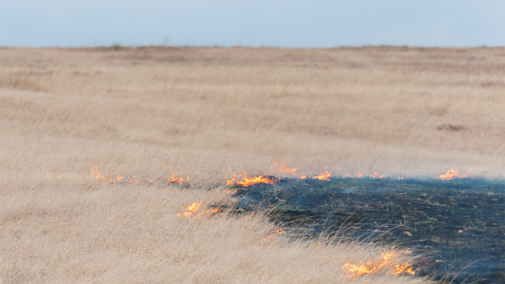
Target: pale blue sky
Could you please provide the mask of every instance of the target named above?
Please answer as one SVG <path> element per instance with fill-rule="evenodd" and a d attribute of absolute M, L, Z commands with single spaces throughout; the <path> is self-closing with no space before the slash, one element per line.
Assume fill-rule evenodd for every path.
<path fill-rule="evenodd" d="M 505 46 L 505 0 L 312 0 L 308 1 L 294 0 L 187 0 L 181 1 L 161 0 L 0 0 L 0 46 L 85 46 L 118 44 L 127 45 L 193 45 L 313 47 L 376 45 L 444 46 Z"/>

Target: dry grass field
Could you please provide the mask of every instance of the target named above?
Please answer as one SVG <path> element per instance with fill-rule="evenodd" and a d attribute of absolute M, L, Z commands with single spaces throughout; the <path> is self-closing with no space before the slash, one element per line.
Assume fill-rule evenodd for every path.
<path fill-rule="evenodd" d="M 200 201 L 228 204 L 234 202 L 226 191 L 225 182 L 235 172 L 246 171 L 251 174 L 266 174 L 273 158 L 299 168 L 298 173 L 319 173 L 325 168 L 334 175 L 378 172 L 387 176 L 437 176 L 454 167 L 464 172 L 473 167 L 472 176 L 503 178 L 505 151 L 505 48 L 456 49 L 384 47 L 313 49 L 158 47 L 134 48 L 46 49 L 0 48 L 0 283 L 350 283 L 343 275 L 342 264 L 378 258 L 386 248 L 370 245 L 320 241 L 290 241 L 282 236 L 262 240 L 278 228 L 261 215 L 240 217 L 223 214 L 182 218 L 182 207 Z M 427 283 L 422 279 L 379 274 L 354 278 L 353 283 Z M 105 184 L 89 173 L 95 165 L 103 176 L 151 182 Z M 173 175 L 190 178 L 190 190 L 166 185 L 166 180 Z"/>

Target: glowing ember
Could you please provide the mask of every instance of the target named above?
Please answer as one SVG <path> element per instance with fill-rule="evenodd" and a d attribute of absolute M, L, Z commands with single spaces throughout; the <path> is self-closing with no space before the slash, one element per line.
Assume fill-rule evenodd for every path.
<path fill-rule="evenodd" d="M 216 209 L 207 210 L 199 212 L 201 207 L 204 202 L 200 201 L 201 202 L 195 202 L 190 205 L 186 207 L 182 207 L 186 212 L 176 215 L 178 216 L 186 218 L 193 216 L 201 216 L 209 214 L 216 213 L 222 210 L 223 209 L 215 208 Z"/>
<path fill-rule="evenodd" d="M 398 180 L 403 180 L 405 178 L 403 177 L 399 177 Z"/>
<path fill-rule="evenodd" d="M 278 235 L 286 233 L 285 232 L 285 230 L 283 229 L 278 229 L 275 233 L 270 235 L 265 238 L 264 239 L 265 242 L 269 240 L 271 238 Z"/>
<path fill-rule="evenodd" d="M 439 178 L 443 180 L 450 180 L 458 178 L 464 178 L 469 176 L 473 167 L 472 167 L 467 174 L 459 176 L 460 172 L 458 169 L 453 169 L 449 170 L 446 174 L 442 175 L 439 175 Z"/>
<path fill-rule="evenodd" d="M 139 182 L 137 178 L 136 180 L 134 175 L 133 178 L 132 176 L 133 180 L 131 180 L 127 183 L 134 184 Z M 128 177 L 129 179 L 132 177 Z"/>
<path fill-rule="evenodd" d="M 102 180 L 104 184 L 112 184 L 120 182 L 123 178 L 121 175 L 118 175 L 115 179 L 113 178 L 106 177 L 100 173 L 97 166 L 95 165 L 90 171 L 91 174 L 97 179 Z"/>
<path fill-rule="evenodd" d="M 406 273 L 409 274 L 414 275 L 415 273 L 411 264 L 405 263 L 397 263 L 392 260 L 394 253 L 390 252 L 391 253 L 382 253 L 382 258 L 375 261 L 369 260 L 365 263 L 366 262 L 360 262 L 359 264 L 347 263 L 343 265 L 344 272 L 348 273 L 347 278 L 350 279 L 370 274 L 378 273 L 384 269 L 388 269 L 392 275 L 398 275 Z"/>
<path fill-rule="evenodd" d="M 106 178 L 100 173 L 97 166 L 95 165 L 90 171 L 91 174 L 97 179 L 103 180 L 105 183 Z"/>
<path fill-rule="evenodd" d="M 247 187 L 252 185 L 261 184 L 270 184 L 276 182 L 280 180 L 270 177 L 261 175 L 259 176 L 253 177 L 249 176 L 246 172 L 242 172 L 242 180 L 235 182 L 236 174 L 235 176 L 235 172 L 232 177 L 227 181 L 227 185 L 238 185 L 243 187 Z"/>

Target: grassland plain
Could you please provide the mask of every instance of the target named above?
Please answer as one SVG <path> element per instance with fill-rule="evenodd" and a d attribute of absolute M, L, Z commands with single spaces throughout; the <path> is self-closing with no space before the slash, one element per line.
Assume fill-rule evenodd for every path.
<path fill-rule="evenodd" d="M 465 171 L 472 166 L 474 176 L 502 178 L 505 153 L 505 48 L 462 49 L 379 47 L 315 49 L 161 47 L 119 48 L 46 49 L 0 48 L 0 253 L 0 275 L 2 283 L 46 282 L 163 283 L 345 283 L 341 268 L 343 263 L 378 257 L 383 249 L 372 245 L 328 244 L 324 242 L 289 242 L 281 237 L 262 240 L 277 228 L 262 217 L 220 215 L 212 218 L 180 218 L 181 208 L 196 201 L 231 203 L 232 199 L 225 191 L 225 182 L 234 172 L 265 173 L 274 158 L 299 168 L 300 173 L 318 173 L 325 167 L 335 175 L 361 172 L 368 176 L 375 172 L 388 176 L 437 176 L 454 167 Z M 154 180 L 154 184 L 104 184 L 90 175 L 89 170 L 96 165 L 104 176 L 133 176 L 139 180 Z M 373 283 L 422 283 L 428 280 L 374 274 Z M 190 191 L 161 185 L 174 173 L 190 178 Z M 360 283 L 371 279 L 364 276 L 353 281 Z"/>

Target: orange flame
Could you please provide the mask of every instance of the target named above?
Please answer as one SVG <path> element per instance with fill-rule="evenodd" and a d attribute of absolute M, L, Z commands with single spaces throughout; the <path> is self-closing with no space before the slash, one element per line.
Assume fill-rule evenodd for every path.
<path fill-rule="evenodd" d="M 133 178 L 134 179 L 129 181 L 130 184 L 134 184 L 139 182 L 137 178 L 136 180 L 134 175 L 133 177 Z M 130 178 L 129 176 L 128 178 Z"/>
<path fill-rule="evenodd" d="M 94 176 L 95 176 L 96 179 L 100 179 L 104 181 L 107 179 L 99 172 L 99 171 L 97 166 L 95 165 L 90 171 L 90 173 Z"/>
<path fill-rule="evenodd" d="M 246 177 L 243 178 L 243 180 L 236 183 L 238 185 L 242 185 L 240 186 L 246 187 L 257 184 L 269 184 L 278 181 L 277 179 L 269 178 L 270 177 L 265 177 L 262 175 L 259 176 L 250 178 Z"/>
<path fill-rule="evenodd" d="M 312 177 L 312 179 L 325 180 L 327 180 L 328 181 L 331 176 L 331 175 L 332 174 L 327 171 L 325 171 L 325 173 L 320 174 L 316 176 Z"/>
<path fill-rule="evenodd" d="M 231 186 L 235 184 L 235 181 L 236 175 L 234 172 L 233 175 L 229 180 L 227 180 L 226 184 Z"/>
<path fill-rule="evenodd" d="M 405 178 L 403 177 L 399 177 L 398 180 L 403 180 Z"/>
<path fill-rule="evenodd" d="M 190 205 L 186 207 L 182 207 L 186 210 L 186 212 L 179 214 L 176 215 L 178 216 L 186 218 L 187 218 L 194 214 L 195 214 L 199 211 L 200 207 L 203 202 L 203 201 L 199 202 L 195 202 Z"/>
<path fill-rule="evenodd" d="M 104 184 L 112 184 L 120 182 L 123 178 L 120 174 L 114 179 L 114 178 L 105 177 L 105 176 L 100 173 L 97 166 L 95 165 L 90 171 L 91 174 L 97 179 L 102 180 Z"/>
<path fill-rule="evenodd" d="M 304 180 L 302 179 L 307 179 L 307 176 L 306 175 L 302 175 L 300 178 L 300 179 Z"/>
<path fill-rule="evenodd" d="M 369 176 L 372 178 L 377 178 L 381 179 L 384 178 L 384 175 L 380 175 L 376 172 L 373 172 L 375 173 Z"/>
<path fill-rule="evenodd" d="M 201 201 L 199 202 L 195 202 L 190 205 L 186 207 L 181 207 L 187 211 L 176 215 L 182 217 L 187 218 L 194 215 L 195 216 L 201 216 L 214 213 L 221 211 L 221 209 L 217 208 L 203 211 L 198 214 L 197 214 L 202 206 L 202 204 L 205 202 Z"/>
<path fill-rule="evenodd" d="M 467 174 L 460 176 L 460 178 L 464 178 L 469 176 L 473 168 L 474 167 L 471 167 L 468 172 Z"/>
<path fill-rule="evenodd" d="M 448 171 L 447 172 L 447 173 L 443 175 L 439 175 L 439 178 L 443 180 L 450 180 L 458 178 L 464 178 L 469 176 L 473 167 L 471 167 L 468 173 L 460 176 L 460 171 L 457 169 L 452 169 Z"/>
<path fill-rule="evenodd" d="M 183 177 L 176 177 L 174 176 L 178 173 L 176 171 L 175 174 L 173 174 L 171 178 L 167 179 L 166 183 L 170 184 L 174 184 L 176 183 L 181 185 L 183 184 L 188 185 L 189 183 L 189 177 L 188 175 L 185 181 Z"/>
<path fill-rule="evenodd" d="M 360 178 L 364 176 L 363 174 L 358 172 L 356 176 L 356 178 Z"/>
<path fill-rule="evenodd" d="M 277 172 L 277 173 L 282 174 L 288 174 L 295 175 L 298 168 L 299 167 L 293 168 L 288 167 L 286 163 L 281 164 L 275 159 L 273 159 L 272 165 L 271 165 L 269 170 L 270 172 L 274 172 L 275 167 L 280 164 L 279 169 Z"/>
<path fill-rule="evenodd" d="M 269 177 L 265 177 L 262 175 L 254 177 L 250 177 L 246 172 L 242 172 L 242 180 L 240 181 L 235 182 L 236 174 L 235 176 L 235 172 L 232 177 L 227 181 L 227 185 L 237 185 L 245 187 L 258 184 L 270 184 L 279 181 L 278 179 L 273 178 Z"/>
<path fill-rule="evenodd" d="M 416 274 L 411 264 L 405 263 L 395 263 L 392 259 L 395 254 L 396 253 L 391 252 L 387 253 L 382 253 L 382 259 L 379 259 L 374 262 L 373 263 L 371 259 L 366 262 L 360 262 L 359 264 L 347 263 L 343 264 L 343 271 L 350 274 L 346 277 L 349 279 L 379 272 L 387 268 L 389 269 L 391 274 L 396 275 L 407 273 L 412 275 Z"/>
<path fill-rule="evenodd" d="M 264 239 L 265 242 L 269 240 L 271 238 L 278 235 L 286 233 L 284 229 L 278 229 L 275 233 L 270 235 L 265 238 Z"/>
<path fill-rule="evenodd" d="M 274 170 L 275 166 L 279 165 L 279 162 L 275 159 L 273 159 L 272 163 L 269 170 L 271 172 Z"/>
<path fill-rule="evenodd" d="M 349 173 L 346 174 L 341 176 L 343 178 L 347 178 L 345 177 L 349 178 L 352 178 L 352 175 Z"/>
<path fill-rule="evenodd" d="M 286 163 L 285 163 L 281 165 L 279 169 L 279 173 L 285 173 L 295 175 L 298 168 L 299 167 L 294 168 L 290 168 L 286 166 Z"/>
<path fill-rule="evenodd" d="M 451 180 L 457 178 L 460 172 L 458 169 L 452 169 L 447 172 L 447 173 L 443 175 L 439 175 L 439 178 L 443 180 Z"/>

